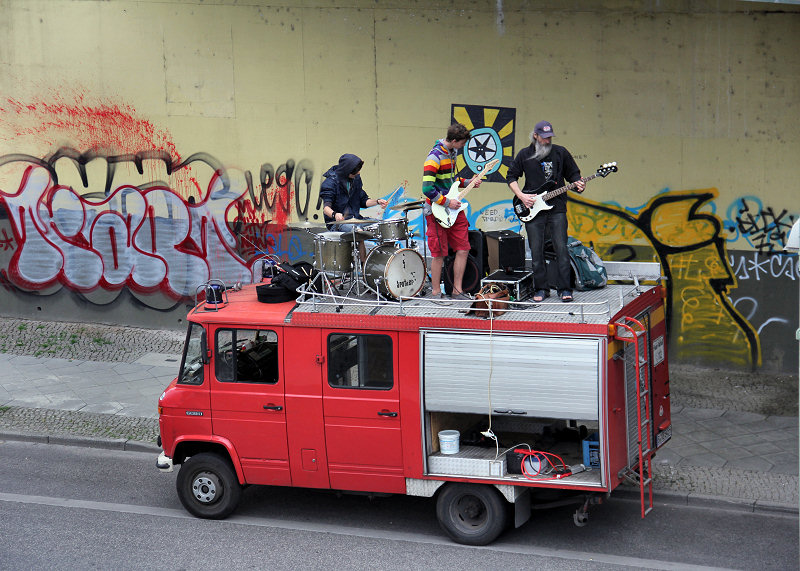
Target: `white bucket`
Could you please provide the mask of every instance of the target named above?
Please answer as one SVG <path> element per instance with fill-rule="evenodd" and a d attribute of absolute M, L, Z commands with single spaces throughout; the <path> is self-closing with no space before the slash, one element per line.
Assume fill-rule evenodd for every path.
<path fill-rule="evenodd" d="M 459 445 L 460 433 L 456 430 L 443 430 L 438 433 L 438 435 L 440 446 L 440 450 L 442 454 L 455 454 L 459 452 Z"/>

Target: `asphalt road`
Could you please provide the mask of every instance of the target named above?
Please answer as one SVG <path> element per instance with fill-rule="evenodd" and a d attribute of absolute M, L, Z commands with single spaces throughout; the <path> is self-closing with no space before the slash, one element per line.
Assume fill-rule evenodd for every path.
<path fill-rule="evenodd" d="M 492 545 L 481 549 L 452 544 L 437 527 L 432 500 L 399 496 L 375 498 L 296 489 L 251 487 L 245 491 L 240 509 L 226 521 L 195 520 L 182 509 L 175 492 L 175 474 L 161 474 L 155 468 L 155 454 L 0 441 L 0 567 L 9 569 L 78 568 L 129 569 L 161 567 L 302 569 L 334 566 L 339 569 L 561 569 L 689 569 L 693 566 L 741 569 L 798 569 L 798 517 L 706 508 L 660 506 L 644 520 L 639 519 L 637 503 L 616 499 L 592 509 L 588 527 L 574 527 L 571 507 L 534 512 L 532 519 L 520 529 L 509 531 Z"/>

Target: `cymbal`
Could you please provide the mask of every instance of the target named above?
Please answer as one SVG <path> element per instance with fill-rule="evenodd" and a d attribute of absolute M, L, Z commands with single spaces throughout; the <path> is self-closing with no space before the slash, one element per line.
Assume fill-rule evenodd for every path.
<path fill-rule="evenodd" d="M 306 221 L 291 222 L 286 224 L 288 229 L 297 230 L 302 230 L 318 228 L 323 228 L 326 226 L 324 224 L 305 220 Z"/>
<path fill-rule="evenodd" d="M 333 222 L 336 224 L 344 224 L 363 225 L 372 224 L 380 221 L 376 219 L 367 219 L 351 218 L 340 221 Z"/>
<path fill-rule="evenodd" d="M 419 200 L 415 201 L 402 203 L 389 207 L 390 210 L 400 211 L 404 211 L 422 208 L 424 204 L 424 200 Z"/>

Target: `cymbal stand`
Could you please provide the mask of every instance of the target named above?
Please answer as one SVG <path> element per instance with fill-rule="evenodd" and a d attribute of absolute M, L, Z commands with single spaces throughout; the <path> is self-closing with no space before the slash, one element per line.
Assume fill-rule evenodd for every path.
<path fill-rule="evenodd" d="M 410 249 L 411 245 L 411 240 L 412 234 L 409 229 L 409 225 L 408 214 L 409 210 L 404 210 L 402 214 L 405 220 L 406 224 L 405 223 L 406 229 L 406 234 L 405 247 Z"/>

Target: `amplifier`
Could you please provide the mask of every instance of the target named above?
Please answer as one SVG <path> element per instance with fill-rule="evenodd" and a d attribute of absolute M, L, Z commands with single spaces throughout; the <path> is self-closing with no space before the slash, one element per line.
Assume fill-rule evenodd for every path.
<path fill-rule="evenodd" d="M 516 270 L 525 268 L 525 246 L 523 236 L 515 232 L 507 230 L 491 231 L 485 233 L 488 253 L 489 271 L 502 270 Z"/>

